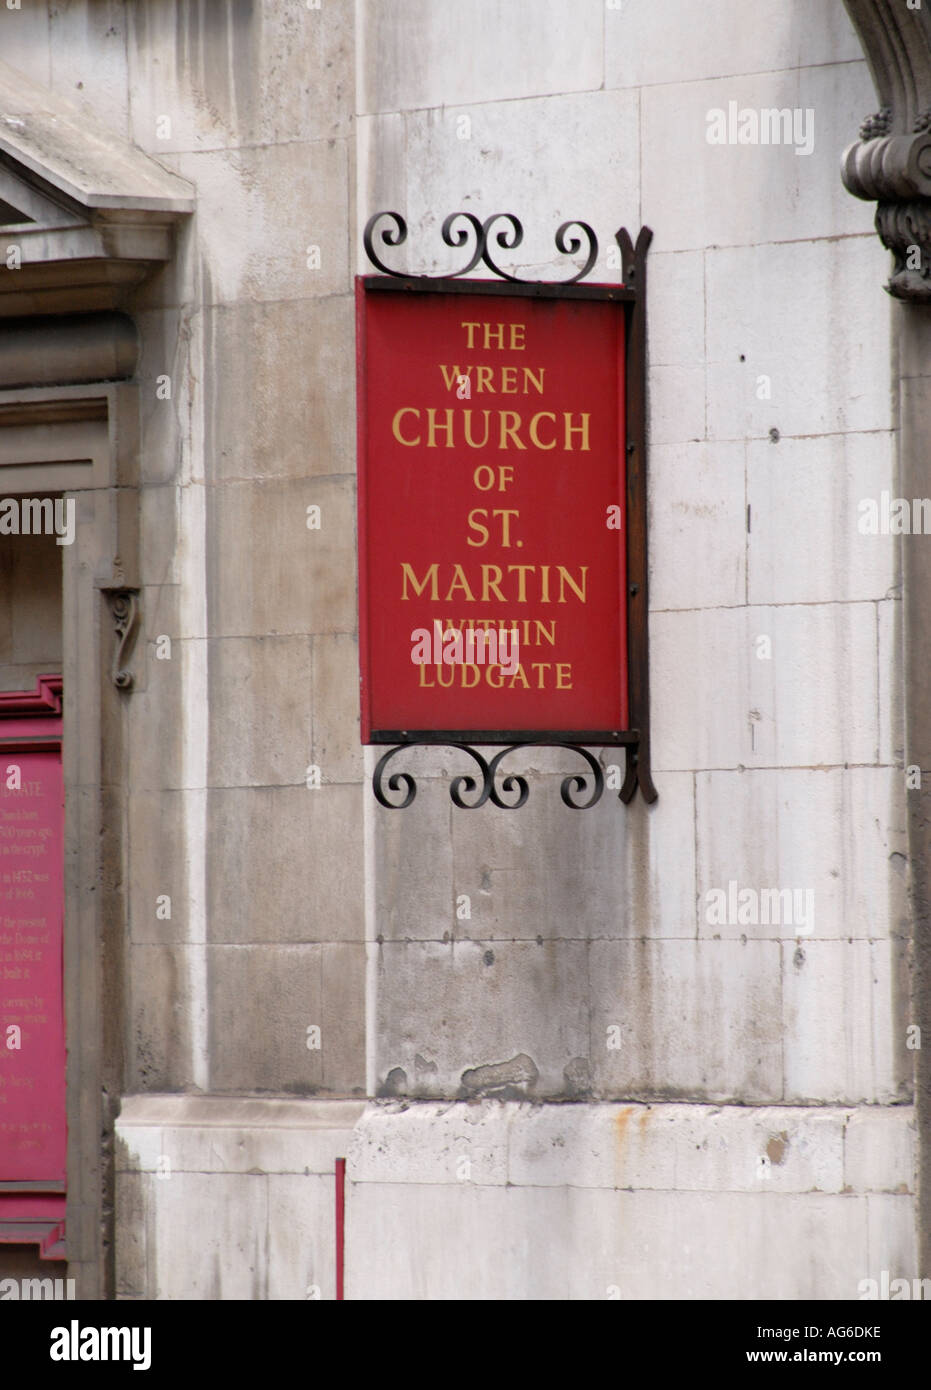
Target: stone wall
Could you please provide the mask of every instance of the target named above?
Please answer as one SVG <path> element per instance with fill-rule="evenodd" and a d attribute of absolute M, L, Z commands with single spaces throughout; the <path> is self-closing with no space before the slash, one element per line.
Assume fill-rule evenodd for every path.
<path fill-rule="evenodd" d="M 332 1157 L 348 1155 L 348 1292 L 350 1297 L 856 1297 L 861 1278 L 916 1274 L 903 856 L 900 586 L 895 538 L 859 533 L 858 502 L 896 489 L 890 326 L 870 208 L 846 195 L 837 156 L 876 101 L 857 41 L 841 5 L 535 0 L 531 5 L 382 0 L 304 5 L 84 4 L 3 20 L 4 59 L 73 98 L 197 188 L 197 207 L 172 263 L 129 306 L 141 333 L 141 539 L 144 629 L 127 717 L 128 942 L 123 1116 L 117 1123 L 117 1287 L 123 1297 L 331 1297 Z M 406 214 L 410 269 L 443 271 L 439 224 L 449 211 L 516 212 L 527 232 L 514 267 L 558 279 L 554 229 L 576 215 L 596 227 L 603 253 L 595 278 L 620 278 L 606 254 L 618 227 L 650 225 L 649 346 L 651 669 L 655 806 L 606 795 L 592 812 L 564 808 L 557 789 L 574 762 L 558 752 L 528 752 L 531 797 L 522 811 L 456 811 L 447 797 L 453 750 L 415 754 L 421 794 L 406 812 L 379 809 L 366 782 L 375 759 L 359 747 L 356 604 L 353 274 L 366 272 L 360 228 L 381 207 Z M 728 888 L 800 892 L 806 922 L 718 921 L 708 905 Z M 709 111 L 795 111 L 789 144 L 709 144 Z"/>

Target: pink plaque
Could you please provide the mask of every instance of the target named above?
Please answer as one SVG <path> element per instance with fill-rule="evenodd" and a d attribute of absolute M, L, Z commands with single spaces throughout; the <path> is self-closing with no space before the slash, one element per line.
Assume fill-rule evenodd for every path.
<path fill-rule="evenodd" d="M 0 1241 L 38 1241 L 44 1255 L 62 1257 L 66 1166 L 65 1045 L 63 998 L 63 791 L 61 749 L 61 680 L 42 676 L 34 692 L 0 693 Z"/>

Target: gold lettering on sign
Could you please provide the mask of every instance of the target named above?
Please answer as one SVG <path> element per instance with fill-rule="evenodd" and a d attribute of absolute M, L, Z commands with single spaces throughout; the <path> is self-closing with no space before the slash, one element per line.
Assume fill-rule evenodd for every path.
<path fill-rule="evenodd" d="M 503 568 L 493 564 L 482 564 L 470 577 L 462 563 L 454 563 L 445 568 L 446 586 L 442 601 L 447 602 L 458 593 L 463 594 L 466 602 L 488 603 L 493 598 L 503 603 L 532 601 L 568 603 L 573 595 L 582 604 L 587 603 L 587 580 L 589 565 L 575 566 L 575 574 L 566 566 L 510 564 Z M 433 562 L 420 577 L 411 562 L 401 562 L 401 599 L 410 599 L 409 588 L 418 597 L 422 597 L 429 587 L 428 599 L 432 602 L 440 601 L 441 576 L 440 562 Z M 558 600 L 551 597 L 550 572 L 554 567 L 557 572 Z"/>
<path fill-rule="evenodd" d="M 392 435 L 397 442 L 406 447 L 417 447 L 424 443 L 423 426 L 428 431 L 424 447 L 451 449 L 463 444 L 472 449 L 486 448 L 490 444 L 500 451 L 527 451 L 528 447 L 548 451 L 558 446 L 561 436 L 563 452 L 590 452 L 590 412 L 564 412 L 539 411 L 527 418 L 518 410 L 482 410 L 483 425 L 479 439 L 477 425 L 473 425 L 471 408 L 456 412 L 452 408 L 420 407 L 407 405 L 397 409 L 392 419 Z M 544 428 L 540 422 L 552 422 Z"/>

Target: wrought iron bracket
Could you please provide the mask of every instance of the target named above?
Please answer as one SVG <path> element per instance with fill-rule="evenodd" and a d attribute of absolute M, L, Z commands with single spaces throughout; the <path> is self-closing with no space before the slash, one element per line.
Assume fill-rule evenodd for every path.
<path fill-rule="evenodd" d="M 116 641 L 111 670 L 111 678 L 118 689 L 128 691 L 133 687 L 135 677 L 128 664 L 134 648 L 141 617 L 141 608 L 138 589 L 103 586 L 102 591 L 106 597 L 114 624 Z"/>
<path fill-rule="evenodd" d="M 541 740 L 532 746 L 527 741 L 507 745 L 488 760 L 468 743 L 452 742 L 445 746 L 455 747 L 473 759 L 481 776 L 481 782 L 471 773 L 455 775 L 448 790 L 453 804 L 460 809 L 477 809 L 489 801 L 499 809 L 514 810 L 521 808 L 529 798 L 529 782 L 522 774 L 501 772 L 501 762 L 518 747 L 539 746 L 567 748 L 578 754 L 588 764 L 588 771 L 563 777 L 559 793 L 565 805 L 574 810 L 590 809 L 599 801 L 605 789 L 604 773 L 599 762 L 588 749 L 579 744 L 554 740 Z M 404 749 L 418 745 L 417 741 L 410 741 L 388 749 L 379 760 L 373 774 L 373 792 L 379 803 L 389 809 L 405 809 L 416 797 L 417 786 L 412 773 L 397 771 L 386 776 L 388 791 L 404 793 L 402 801 L 391 801 L 385 793 L 385 770 L 389 761 Z M 636 786 L 636 776 L 630 781 L 630 745 L 628 745 L 628 773 L 618 795 L 624 801 L 630 801 Z M 503 776 L 499 787 L 496 782 L 498 775 Z M 587 781 L 590 775 L 593 779 L 590 788 Z M 435 746 L 435 740 L 431 738 L 429 746 Z"/>
<path fill-rule="evenodd" d="M 598 240 L 591 226 L 577 219 L 561 223 L 555 234 L 556 249 L 562 255 L 577 256 L 586 243 L 584 266 L 561 282 L 526 280 L 500 268 L 491 246 L 511 251 L 523 242 L 523 226 L 512 213 L 496 213 L 482 221 L 472 213 L 456 212 L 443 219 L 441 240 L 452 249 L 470 248 L 467 261 L 456 271 L 437 276 L 392 270 L 376 250 L 376 229 L 383 218 L 391 222 L 377 232 L 382 246 L 396 248 L 408 239 L 407 221 L 396 211 L 379 211 L 369 218 L 362 235 L 366 254 L 381 275 L 364 277 L 365 291 L 400 290 L 604 299 L 624 304 L 626 336 L 627 619 L 629 730 L 585 731 L 372 730 L 370 743 L 395 745 L 380 757 L 373 774 L 373 792 L 380 805 L 388 809 L 404 809 L 413 802 L 418 787 L 409 772 L 384 773 L 388 764 L 403 748 L 420 745 L 456 747 L 473 760 L 481 779 L 470 773 L 454 776 L 449 789 L 455 807 L 474 810 L 489 802 L 501 809 L 520 809 L 530 796 L 526 777 L 499 771 L 504 758 L 519 747 L 540 746 L 571 748 L 588 764 L 588 771 L 563 778 L 560 791 L 564 804 L 571 809 L 590 809 L 600 800 L 605 788 L 603 769 L 589 749 L 596 746 L 623 746 L 626 759 L 625 777 L 617 797 L 628 804 L 639 787 L 646 802 L 658 800 L 650 769 L 648 628 L 646 334 L 647 253 L 654 233 L 644 225 L 634 241 L 623 226 L 615 234 L 621 262 L 622 285 L 581 284 L 598 262 Z M 462 279 L 483 263 L 498 277 L 496 281 Z M 506 745 L 489 760 L 472 745 Z M 400 801 L 388 799 L 384 788 L 403 795 Z"/>
<path fill-rule="evenodd" d="M 437 277 L 422 275 L 414 276 L 392 269 L 381 260 L 374 247 L 375 226 L 383 217 L 394 221 L 394 231 L 384 227 L 380 233 L 381 242 L 388 247 L 396 247 L 406 242 L 408 231 L 406 221 L 398 212 L 380 211 L 368 220 L 363 233 L 363 242 L 368 258 L 382 274 L 405 279 L 454 279 L 467 275 L 482 262 L 501 280 L 514 284 L 549 283 L 528 281 L 501 269 L 493 257 L 490 247 L 492 229 L 495 223 L 503 221 L 508 225 L 495 232 L 494 241 L 500 249 L 513 250 L 522 243 L 523 227 L 519 219 L 511 213 L 495 213 L 482 222 L 473 213 L 461 212 L 452 213 L 444 219 L 441 229 L 442 241 L 454 250 L 467 246 L 471 233 L 475 240 L 469 259 L 460 269 Z M 581 250 L 582 242 L 578 236 L 568 236 L 572 229 L 580 230 L 587 242 L 587 256 L 583 267 L 560 284 L 571 285 L 584 279 L 596 264 L 598 253 L 597 236 L 588 224 L 578 220 L 570 220 L 561 224 L 555 234 L 555 245 L 560 254 L 574 256 Z M 453 226 L 460 218 L 467 224 L 454 231 Z"/>

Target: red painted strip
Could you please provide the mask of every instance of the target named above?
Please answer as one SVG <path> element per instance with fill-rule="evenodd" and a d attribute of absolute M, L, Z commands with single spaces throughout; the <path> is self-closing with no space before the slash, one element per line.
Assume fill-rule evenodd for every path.
<path fill-rule="evenodd" d="M 335 1161 L 336 1241 L 336 1301 L 344 1301 L 344 1243 L 345 1221 L 345 1173 L 346 1161 L 344 1157 L 338 1157 Z"/>

